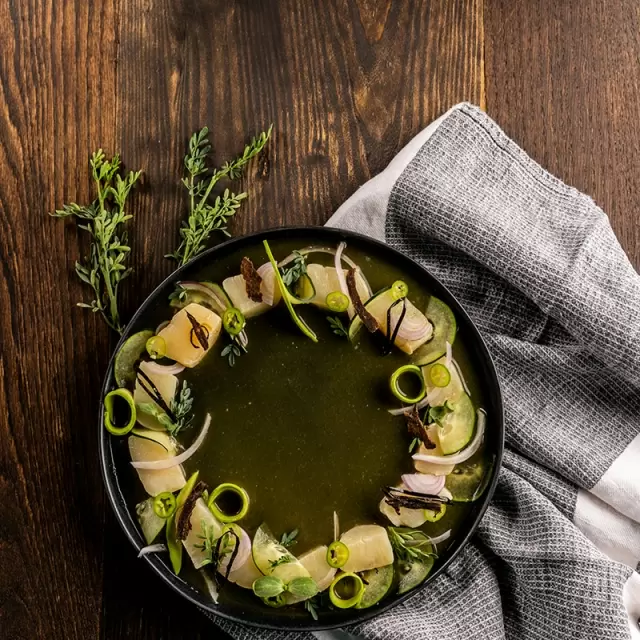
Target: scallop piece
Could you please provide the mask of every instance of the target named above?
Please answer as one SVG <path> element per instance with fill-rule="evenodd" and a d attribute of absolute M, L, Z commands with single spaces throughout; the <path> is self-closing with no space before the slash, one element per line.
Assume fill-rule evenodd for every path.
<path fill-rule="evenodd" d="M 168 434 L 154 431 L 149 433 L 149 438 L 132 435 L 127 439 L 131 458 L 133 462 L 162 460 L 167 459 L 176 455 L 175 444 Z M 182 466 L 178 465 L 168 469 L 156 470 L 140 469 L 136 470 L 146 492 L 151 496 L 155 496 L 163 492 L 174 492 L 180 490 L 185 484 L 185 477 Z"/>
<path fill-rule="evenodd" d="M 346 572 L 358 572 L 385 566 L 394 562 L 393 551 L 385 527 L 373 524 L 355 526 L 343 534 L 341 540 L 349 549 L 349 557 L 342 570 Z"/>
<path fill-rule="evenodd" d="M 400 513 L 397 513 L 395 509 L 383 498 L 379 505 L 380 512 L 395 526 L 404 526 L 412 528 L 416 528 L 421 526 L 426 522 L 427 518 L 424 509 L 409 509 L 405 507 L 400 507 Z M 403 482 L 396 488 L 401 489 L 407 489 Z"/>
<path fill-rule="evenodd" d="M 199 304 L 191 303 L 177 313 L 166 327 L 157 334 L 164 339 L 166 344 L 166 357 L 190 368 L 194 367 L 200 362 L 215 343 L 220 334 L 222 322 L 219 316 L 211 310 Z M 195 321 L 206 329 L 207 339 L 207 344 L 206 348 L 199 342 L 189 315 L 193 317 Z"/>
<path fill-rule="evenodd" d="M 213 537 L 218 538 L 222 534 L 223 526 L 215 517 L 211 512 L 203 499 L 199 498 L 196 502 L 195 506 L 190 516 L 191 528 L 187 536 L 183 541 L 183 545 L 191 559 L 195 568 L 198 569 L 208 563 L 209 558 L 209 554 L 202 548 L 203 540 L 208 532 L 213 532 Z"/>
<path fill-rule="evenodd" d="M 153 383 L 166 403 L 169 407 L 175 395 L 178 383 L 178 379 L 175 375 L 154 373 L 150 372 L 147 367 L 151 363 L 145 362 L 140 362 L 140 369 Z M 142 425 L 147 428 L 159 431 L 166 431 L 165 427 L 152 415 L 138 409 L 137 414 L 137 421 Z M 137 377 L 134 389 L 134 402 L 137 407 L 146 404 L 155 404 L 155 402 L 143 387 L 139 377 Z"/>
<path fill-rule="evenodd" d="M 307 274 L 313 283 L 315 290 L 315 295 L 310 302 L 318 307 L 328 310 L 326 299 L 329 293 L 341 290 L 336 267 L 327 267 L 313 263 L 307 266 Z M 367 301 L 369 297 L 369 290 L 359 271 L 356 274 L 356 288 L 363 303 Z M 353 314 L 353 307 L 351 304 L 348 311 Z M 349 270 L 344 269 L 345 278 Z"/>
<path fill-rule="evenodd" d="M 429 462 L 414 460 L 414 466 L 416 470 L 421 473 L 436 475 L 449 475 L 453 470 L 456 464 L 437 464 Z M 430 440 L 437 446 L 433 449 L 427 449 L 422 443 L 416 453 L 428 455 L 444 456 L 443 452 L 439 442 L 437 424 L 432 424 L 426 429 Z"/>
<path fill-rule="evenodd" d="M 328 547 L 325 545 L 321 545 L 299 556 L 298 560 L 309 573 L 310 577 L 315 581 L 319 592 L 323 591 L 330 586 L 335 576 L 337 569 L 330 566 L 327 562 L 327 557 Z M 304 600 L 307 598 L 298 598 L 287 592 L 285 596 L 287 604 L 293 604 Z"/>
<path fill-rule="evenodd" d="M 230 299 L 234 307 L 240 310 L 246 318 L 250 318 L 262 314 L 278 304 L 281 297 L 280 289 L 275 279 L 273 268 L 267 269 L 264 264 L 258 269 L 263 277 L 260 289 L 263 297 L 267 298 L 272 297 L 273 301 L 272 306 L 264 302 L 256 302 L 250 299 L 247 293 L 245 280 L 242 275 L 238 275 L 231 277 L 225 279 L 222 284 L 223 288 Z M 271 263 L 266 263 L 270 267 Z"/>

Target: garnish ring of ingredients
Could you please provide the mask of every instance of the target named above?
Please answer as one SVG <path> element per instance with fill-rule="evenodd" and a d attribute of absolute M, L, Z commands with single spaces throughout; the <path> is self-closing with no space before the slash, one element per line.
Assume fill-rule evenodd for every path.
<path fill-rule="evenodd" d="M 383 282 L 370 273 L 370 262 L 350 252 L 343 241 L 336 247 L 300 247 L 277 259 L 267 240 L 233 264 L 231 273 L 217 282 L 180 281 L 168 299 L 167 314 L 154 331 L 151 327 L 127 338 L 115 358 L 115 388 L 104 397 L 104 425 L 113 437 L 126 437 L 131 463 L 148 497 L 134 507 L 145 543 L 139 555 L 166 553 L 173 572 L 196 582 L 217 604 L 239 588 L 247 591 L 260 607 L 302 609 L 317 621 L 328 611 L 373 608 L 394 594 L 405 594 L 423 583 L 458 531 L 471 504 L 483 495 L 493 471 L 484 447 L 488 417 L 482 406 L 482 394 L 470 368 L 454 314 L 446 303 L 421 289 L 420 283 L 396 270 Z M 377 484 L 368 519 L 334 511 L 325 531 L 308 533 L 303 522 L 288 523 L 298 528 L 274 534 L 264 521 L 259 491 L 243 475 L 205 468 L 202 444 L 218 437 L 216 426 L 227 398 L 200 396 L 210 369 L 197 369 L 215 361 L 218 376 L 242 370 L 263 346 L 257 328 L 263 315 L 295 346 L 301 341 L 331 359 L 331 349 L 366 352 L 376 359 L 375 397 L 378 411 L 398 436 L 402 458 L 395 484 L 387 486 L 388 476 Z M 183 567 L 187 559 L 196 571 L 194 579 Z M 278 413 L 263 418 L 274 423 L 275 438 Z M 291 386 L 293 377 L 287 371 L 282 384 Z M 318 314 L 324 314 L 327 322 L 316 323 Z M 341 533 L 340 521 L 350 526 Z"/>

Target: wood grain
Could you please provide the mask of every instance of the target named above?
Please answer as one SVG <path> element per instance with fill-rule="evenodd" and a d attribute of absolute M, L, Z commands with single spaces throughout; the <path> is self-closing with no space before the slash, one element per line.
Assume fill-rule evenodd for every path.
<path fill-rule="evenodd" d="M 0 635 L 3 639 L 180 638 L 222 637 L 203 616 L 178 599 L 138 562 L 105 503 L 98 467 L 95 419 L 102 375 L 114 343 L 99 319 L 73 307 L 87 293 L 72 274 L 72 262 L 86 250 L 86 241 L 75 228 L 45 214 L 68 200 L 89 201 L 91 193 L 86 164 L 91 150 L 120 151 L 128 167 L 145 170 L 145 185 L 132 199 L 133 276 L 124 288 L 123 313 L 125 319 L 174 266 L 162 256 L 174 248 L 185 205 L 180 179 L 187 136 L 205 124 L 211 129 L 217 163 L 237 154 L 248 137 L 274 122 L 275 134 L 265 160 L 232 188 L 250 191 L 250 198 L 234 225 L 235 234 L 283 224 L 320 224 L 365 181 L 380 171 L 406 142 L 434 118 L 461 99 L 478 103 L 539 162 L 601 203 L 636 267 L 640 264 L 640 227 L 638 217 L 640 134 L 639 101 L 640 11 L 632 0 L 559 3 L 548 0 L 456 0 L 329 0 L 321 3 L 290 0 L 65 0 L 7 0 L 0 4 L 0 428 Z"/>
<path fill-rule="evenodd" d="M 0 336 L 0 503 L 3 509 L 0 530 L 0 635 L 4 638 L 93 638 L 99 634 L 102 593 L 103 520 L 104 506 L 102 484 L 96 459 L 97 443 L 95 424 L 101 377 L 107 362 L 110 339 L 97 318 L 83 314 L 73 306 L 85 293 L 71 274 L 70 256 L 78 256 L 85 246 L 75 229 L 45 215 L 66 199 L 88 200 L 87 157 L 92 146 L 100 143 L 113 150 L 115 142 L 115 47 L 116 5 L 112 2 L 18 2 L 0 3 L 0 232 Z M 102 46 L 96 46 L 96 34 L 101 34 Z"/>
<path fill-rule="evenodd" d="M 640 76 L 637 69 L 640 56 L 640 7 L 634 0 L 622 0 L 614 5 L 603 0 L 572 2 L 513 0 L 497 0 L 487 4 L 485 11 L 487 96 L 488 113 L 533 157 L 552 173 L 593 197 L 610 217 L 613 228 L 636 268 L 640 267 L 640 174 L 637 169 L 640 152 Z"/>

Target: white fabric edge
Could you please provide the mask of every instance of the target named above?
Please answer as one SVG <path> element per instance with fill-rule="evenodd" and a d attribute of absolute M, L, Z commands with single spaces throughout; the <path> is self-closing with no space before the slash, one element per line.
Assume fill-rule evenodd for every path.
<path fill-rule="evenodd" d="M 640 628 L 639 624 L 640 618 L 640 574 L 634 571 L 623 587 L 623 602 L 628 615 L 628 620 L 630 628 L 631 640 L 640 640 Z"/>
<path fill-rule="evenodd" d="M 573 519 L 575 525 L 602 552 L 615 561 L 624 563 L 634 570 L 640 561 L 640 524 L 623 515 L 597 497 L 586 491 L 579 489 Z"/>
<path fill-rule="evenodd" d="M 450 109 L 420 132 L 399 152 L 382 172 L 368 181 L 340 206 L 327 222 L 326 226 L 343 228 L 364 234 L 380 241 L 384 241 L 385 235 L 385 222 L 388 203 L 392 188 L 404 170 L 417 154 L 420 149 L 433 134 L 444 120 L 454 111 L 461 108 L 464 103 L 460 103 Z M 350 216 L 348 220 L 344 220 L 346 216 Z"/>
<path fill-rule="evenodd" d="M 640 524 L 640 433 L 634 439 L 618 457 L 591 490 L 593 494 L 618 511 Z"/>

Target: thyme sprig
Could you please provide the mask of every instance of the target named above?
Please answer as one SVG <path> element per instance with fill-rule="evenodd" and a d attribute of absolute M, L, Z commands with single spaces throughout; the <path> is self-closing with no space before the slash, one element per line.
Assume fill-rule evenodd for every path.
<path fill-rule="evenodd" d="M 184 380 L 178 396 L 171 401 L 171 409 L 175 417 L 175 422 L 172 422 L 172 426 L 167 428 L 170 434 L 175 437 L 181 430 L 189 427 L 193 419 L 192 411 L 193 401 L 192 391 L 186 380 Z"/>
<path fill-rule="evenodd" d="M 91 303 L 79 302 L 78 306 L 89 309 L 95 313 L 100 313 L 110 328 L 121 334 L 124 328 L 120 318 L 118 306 L 118 293 L 119 285 L 132 271 L 126 265 L 126 260 L 130 251 L 126 231 L 121 231 L 121 225 L 133 217 L 125 212 L 125 204 L 131 190 L 141 175 L 140 171 L 130 171 L 124 178 L 120 175 L 121 163 L 119 155 L 107 160 L 102 148 L 92 154 L 90 161 L 91 172 L 97 191 L 97 198 L 90 205 L 82 206 L 75 203 L 66 204 L 50 215 L 61 218 L 75 218 L 86 222 L 77 225 L 91 235 L 89 255 L 83 262 L 76 261 L 75 270 L 78 277 L 92 288 L 95 296 Z"/>
<path fill-rule="evenodd" d="M 327 316 L 327 319 L 330 325 L 332 331 L 335 335 L 348 338 L 348 331 L 343 324 L 340 318 L 336 316 Z"/>
<path fill-rule="evenodd" d="M 424 562 L 433 557 L 437 557 L 433 550 L 433 546 L 428 537 L 422 531 L 401 527 L 390 527 L 387 528 L 390 541 L 395 553 L 396 557 L 401 561 L 409 563 L 416 562 Z"/>
<path fill-rule="evenodd" d="M 308 613 L 310 614 L 314 621 L 318 621 L 318 616 L 317 609 L 319 605 L 318 597 L 316 596 L 310 599 L 309 599 L 304 602 L 304 606 Z"/>
<path fill-rule="evenodd" d="M 283 268 L 282 271 L 282 279 L 285 285 L 290 287 L 298 281 L 301 277 L 307 273 L 305 256 L 304 256 L 298 251 L 294 250 L 293 254 L 295 256 L 291 265 Z"/>
<path fill-rule="evenodd" d="M 287 549 L 291 547 L 297 543 L 297 536 L 299 535 L 299 531 L 297 528 L 288 533 L 284 532 L 281 538 L 280 544 Z"/>
<path fill-rule="evenodd" d="M 231 341 L 227 346 L 225 346 L 221 352 L 221 357 L 227 357 L 229 366 L 232 367 L 235 365 L 236 359 L 242 355 L 242 351 L 240 347 L 235 341 Z"/>
<path fill-rule="evenodd" d="M 272 125 L 267 131 L 261 133 L 245 146 L 243 153 L 232 161 L 228 161 L 218 169 L 209 167 L 208 162 L 211 146 L 208 136 L 209 130 L 205 127 L 191 136 L 184 162 L 187 175 L 181 180 L 187 190 L 189 198 L 189 211 L 187 219 L 180 230 L 181 243 L 175 252 L 166 256 L 175 259 L 182 266 L 205 249 L 211 233 L 216 230 L 228 236 L 227 224 L 240 207 L 247 194 L 243 193 L 236 194 L 227 189 L 212 199 L 212 192 L 217 183 L 224 178 L 232 180 L 239 178 L 248 162 L 262 151 L 270 138 L 272 131 Z"/>

